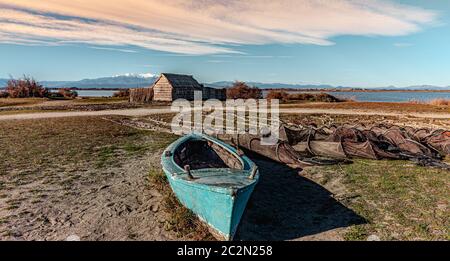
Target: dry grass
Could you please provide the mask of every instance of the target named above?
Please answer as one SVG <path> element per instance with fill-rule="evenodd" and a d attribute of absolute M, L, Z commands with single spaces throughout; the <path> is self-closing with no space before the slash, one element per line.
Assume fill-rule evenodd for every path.
<path fill-rule="evenodd" d="M 64 118 L 39 120 L 3 121 L 0 127 L 0 159 L 0 169 L 4 173 L 18 173 L 30 171 L 34 172 L 41 168 L 50 168 L 63 169 L 70 164 L 79 164 L 85 162 L 92 162 L 97 165 L 114 164 L 113 156 L 130 153 L 136 150 L 131 148 L 151 149 L 151 147 L 141 148 L 139 142 L 144 133 L 140 131 L 122 127 L 101 119 L 85 117 L 86 118 Z M 105 155 L 105 151 L 111 151 L 109 159 Z"/>
<path fill-rule="evenodd" d="M 201 240 L 204 241 L 211 241 L 215 239 L 208 230 L 207 226 L 198 219 L 192 211 L 184 207 L 179 201 L 171 189 L 166 177 L 162 171 L 156 167 L 151 170 L 149 176 L 150 180 L 154 185 L 164 196 L 164 202 L 163 206 L 170 215 L 165 224 L 166 229 L 176 232 L 179 237 L 185 237 L 197 241 Z"/>
<path fill-rule="evenodd" d="M 0 98 L 0 108 L 3 107 L 19 106 L 30 105 L 36 105 L 44 102 L 49 100 L 46 98 Z"/>
<path fill-rule="evenodd" d="M 287 104 L 283 104 L 279 107 L 284 108 L 306 108 L 329 109 L 346 109 L 366 111 L 373 112 L 389 112 L 402 113 L 406 112 L 415 113 L 450 113 L 450 106 L 437 106 L 429 104 L 417 103 L 410 103 L 374 102 L 343 102 L 339 103 L 305 103 Z"/>
<path fill-rule="evenodd" d="M 414 104 L 426 104 L 436 106 L 450 106 L 450 99 L 438 98 L 436 99 L 435 99 L 427 101 L 414 100 L 410 100 L 409 103 Z"/>
<path fill-rule="evenodd" d="M 368 224 L 354 226 L 345 232 L 344 238 L 348 240 L 364 240 L 370 235 L 376 235 L 383 240 L 449 240 L 450 230 L 450 213 L 448 209 L 450 193 L 450 171 L 431 168 L 419 167 L 405 161 L 384 161 L 356 160 L 353 164 L 340 166 L 322 167 L 316 167 L 308 171 L 312 178 L 326 187 L 333 184 L 335 180 L 341 178 L 346 188 L 345 193 L 340 192 L 341 203 L 352 209 L 367 220 Z"/>

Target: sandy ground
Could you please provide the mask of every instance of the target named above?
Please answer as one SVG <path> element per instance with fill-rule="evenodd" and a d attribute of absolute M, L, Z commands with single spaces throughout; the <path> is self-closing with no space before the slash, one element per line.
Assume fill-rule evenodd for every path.
<path fill-rule="evenodd" d="M 168 108 L 159 108 L 155 109 L 150 108 L 130 109 L 109 110 L 95 111 L 79 111 L 57 112 L 43 112 L 29 113 L 5 115 L 0 115 L 0 120 L 42 119 L 49 118 L 74 117 L 85 116 L 105 116 L 109 115 L 128 116 L 141 116 L 170 113 L 172 109 Z M 282 108 L 279 113 L 286 114 L 321 114 L 344 115 L 370 115 L 397 116 L 406 116 L 419 118 L 436 119 L 450 119 L 450 113 L 401 113 L 378 111 L 370 111 L 346 109 L 317 109 L 295 108 L 297 109 Z"/>
<path fill-rule="evenodd" d="M 69 176 L 77 178 L 66 182 L 60 182 L 61 179 L 66 179 L 68 173 L 61 173 L 56 169 L 43 172 L 44 178 L 37 176 L 32 180 L 23 185 L 13 185 L 14 181 L 5 182 L 3 186 L 15 186 L 9 190 L 8 200 L 20 202 L 20 206 L 16 209 L 0 208 L 0 216 L 7 220 L 7 223 L 0 224 L 0 240 L 64 240 L 72 238 L 78 238 L 82 240 L 175 240 L 179 239 L 174 232 L 168 231 L 164 228 L 164 223 L 168 214 L 161 210 L 161 204 L 163 197 L 156 188 L 152 187 L 148 179 L 149 164 L 157 161 L 158 154 L 153 152 L 142 157 L 127 160 L 127 163 L 118 167 L 110 168 L 106 171 L 77 169 Z"/>
<path fill-rule="evenodd" d="M 149 180 L 149 171 L 159 165 L 159 158 L 165 143 L 170 142 L 171 136 L 155 136 L 156 133 L 138 132 L 126 127 L 118 126 L 99 118 L 67 118 L 61 119 L 4 122 L 0 130 L 0 153 L 4 159 L 0 164 L 0 240 L 64 240 L 69 237 L 84 240 L 172 240 L 179 239 L 174 232 L 166 230 L 164 226 L 168 213 L 161 207 L 163 197 Z M 21 139 L 22 134 L 29 139 Z"/>

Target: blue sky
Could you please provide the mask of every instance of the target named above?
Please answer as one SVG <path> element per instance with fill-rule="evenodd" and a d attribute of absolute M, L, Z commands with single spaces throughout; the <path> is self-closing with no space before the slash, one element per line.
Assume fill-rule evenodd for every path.
<path fill-rule="evenodd" d="M 223 80 L 236 80 L 270 82 L 327 84 L 360 87 L 370 87 L 394 85 L 403 86 L 427 84 L 443 86 L 450 86 L 450 2 L 446 0 L 412 1 L 355 1 L 339 0 L 340 4 L 332 8 L 319 5 L 312 0 L 302 1 L 285 0 L 285 5 L 269 6 L 274 16 L 258 16 L 266 6 L 256 6 L 254 11 L 245 8 L 231 0 L 227 5 L 205 4 L 199 14 L 204 15 L 200 22 L 189 16 L 187 11 L 199 9 L 194 2 L 187 6 L 175 0 L 167 10 L 175 10 L 185 17 L 182 23 L 156 23 L 152 18 L 166 13 L 166 9 L 156 10 L 147 3 L 142 2 L 142 9 L 149 8 L 150 16 L 130 12 L 126 20 L 114 16 L 114 9 L 102 1 L 94 1 L 98 15 L 75 5 L 54 4 L 50 1 L 42 0 L 41 5 L 20 6 L 22 1 L 0 1 L 0 26 L 0 79 L 27 74 L 41 80 L 75 80 L 129 73 L 152 73 L 169 72 L 193 74 L 200 82 L 211 82 Z M 284 7 L 303 2 L 309 8 L 293 11 L 311 14 L 307 21 L 297 19 L 294 13 L 282 22 L 276 12 L 285 13 Z M 249 17 L 235 25 L 236 17 L 221 17 L 220 12 L 227 12 L 231 8 L 244 9 Z M 33 26 L 21 27 L 24 19 L 37 19 Z M 340 12 L 348 12 L 347 16 L 333 13 L 338 7 Z M 58 28 L 48 28 L 56 21 L 60 23 Z M 355 17 L 355 21 L 346 21 L 349 16 Z M 327 16 L 333 21 L 327 24 Z M 91 20 L 94 15 L 101 18 Z M 94 37 L 88 32 L 96 32 Z M 368 9 L 371 14 L 364 13 Z M 389 16 L 383 17 L 387 11 Z"/>

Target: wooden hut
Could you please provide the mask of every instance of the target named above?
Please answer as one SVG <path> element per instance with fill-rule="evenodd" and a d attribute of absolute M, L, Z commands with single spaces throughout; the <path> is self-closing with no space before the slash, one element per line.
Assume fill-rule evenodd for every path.
<path fill-rule="evenodd" d="M 190 75 L 183 75 L 175 74 L 163 73 L 156 81 L 153 86 L 154 95 L 153 98 L 156 101 L 172 101 L 178 99 L 194 100 L 194 91 L 202 91 L 203 99 L 213 99 L 226 100 L 226 93 L 225 89 L 218 89 L 206 87 L 199 83 Z"/>
<path fill-rule="evenodd" d="M 144 103 L 152 101 L 171 102 L 178 99 L 194 100 L 194 91 L 201 91 L 204 100 L 211 99 L 226 100 L 226 89 L 221 89 L 209 87 L 206 87 L 199 83 L 190 75 L 186 75 L 163 73 L 160 76 L 151 87 L 147 88 L 131 89 L 130 92 L 130 102 L 140 103 Z"/>
<path fill-rule="evenodd" d="M 172 101 L 181 98 L 189 100 L 194 100 L 194 91 L 202 91 L 202 87 L 192 76 L 188 75 L 183 75 L 163 73 L 155 82 L 153 86 L 154 94 L 154 101 Z"/>

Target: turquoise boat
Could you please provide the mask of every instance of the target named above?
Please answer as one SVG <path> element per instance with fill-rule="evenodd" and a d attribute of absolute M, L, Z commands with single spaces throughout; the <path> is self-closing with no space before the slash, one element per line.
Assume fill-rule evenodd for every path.
<path fill-rule="evenodd" d="M 179 139 L 167 147 L 161 158 L 162 167 L 174 192 L 181 203 L 186 207 L 191 210 L 204 222 L 210 227 L 210 231 L 219 239 L 226 240 L 232 240 L 235 234 L 248 201 L 259 179 L 259 172 L 255 163 L 235 148 L 217 139 L 204 134 L 192 133 Z"/>

